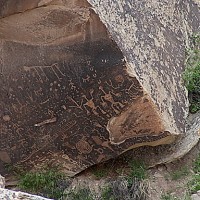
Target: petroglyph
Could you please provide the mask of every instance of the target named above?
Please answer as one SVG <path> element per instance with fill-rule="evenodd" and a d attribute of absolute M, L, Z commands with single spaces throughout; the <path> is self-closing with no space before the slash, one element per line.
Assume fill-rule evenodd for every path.
<path fill-rule="evenodd" d="M 119 115 L 119 110 L 123 108 L 124 106 L 123 104 L 119 102 L 115 102 L 113 98 L 112 94 L 116 96 L 117 96 L 119 95 L 115 94 L 114 93 L 109 91 L 107 94 L 101 85 L 99 88 L 104 94 L 105 95 L 101 96 L 101 99 L 104 104 L 105 102 L 106 101 L 111 103 L 112 110 L 113 109 L 117 115 L 118 113 Z"/>
<path fill-rule="evenodd" d="M 54 123 L 58 120 L 57 119 L 55 116 L 54 118 L 48 119 L 43 121 L 39 123 L 34 124 L 35 127 L 37 127 L 45 125 L 50 123 Z"/>
<path fill-rule="evenodd" d="M 97 111 L 98 108 L 100 110 L 102 114 L 106 114 L 106 113 L 102 108 L 101 110 L 100 106 L 95 106 L 93 99 L 94 100 L 93 94 L 94 90 L 92 89 L 90 89 L 90 93 L 89 91 L 91 98 L 92 99 L 89 99 L 85 96 L 87 95 L 82 95 L 83 99 L 84 97 L 87 102 L 83 104 L 83 106 L 85 109 L 88 115 L 89 113 L 90 115 L 90 111 L 87 110 L 87 107 L 91 108 L 93 113 L 96 115 L 99 115 Z"/>
<path fill-rule="evenodd" d="M 70 105 L 69 107 L 72 108 L 77 108 L 81 110 L 83 110 L 82 106 L 83 104 L 83 98 L 81 101 L 80 106 L 79 103 L 77 103 L 72 97 L 67 97 L 71 102 L 75 104 L 75 106 Z"/>
<path fill-rule="evenodd" d="M 3 120 L 6 121 L 10 121 L 10 119 L 11 119 L 9 115 L 5 115 L 4 117 L 3 115 Z"/>
<path fill-rule="evenodd" d="M 0 7 L 0 17 L 5 16 L 0 21 L 1 32 L 0 37 L 0 150 L 0 166 L 4 166 L 4 163 L 20 163 L 34 165 L 45 163 L 45 159 L 60 163 L 58 159 L 71 175 L 75 174 L 89 166 L 116 156 L 133 147 L 144 145 L 157 145 L 169 142 L 172 134 L 167 128 L 169 124 L 162 118 L 163 110 L 167 110 L 168 114 L 175 110 L 169 110 L 164 103 L 160 108 L 160 102 L 165 99 L 171 109 L 173 106 L 169 104 L 167 93 L 163 95 L 161 91 L 166 91 L 171 80 L 177 86 L 171 94 L 176 94 L 179 89 L 176 80 L 171 76 L 166 79 L 167 83 L 163 85 L 164 78 L 158 84 L 154 84 L 157 77 L 164 77 L 164 70 L 172 71 L 176 74 L 181 72 L 170 68 L 169 59 L 173 60 L 169 53 L 165 54 L 163 45 L 172 44 L 178 44 L 175 36 L 158 40 L 166 36 L 159 27 L 159 38 L 154 40 L 163 56 L 166 60 L 162 61 L 155 51 L 154 44 L 149 37 L 138 38 L 147 34 L 149 25 L 145 28 L 141 25 L 142 34 L 134 33 L 136 22 L 130 23 L 130 27 L 118 28 L 116 33 L 115 25 L 123 24 L 117 13 L 127 9 L 130 5 L 125 2 L 115 5 L 116 1 L 109 1 L 109 6 L 102 10 L 101 17 L 106 23 L 108 30 L 86 1 L 60 1 L 55 4 L 33 9 L 34 5 L 27 1 L 12 8 L 8 7 L 5 14 Z M 134 34 L 127 41 L 126 33 L 121 40 L 117 33 L 123 31 L 130 31 Z M 108 21 L 108 14 L 104 12 L 115 7 L 119 8 L 109 16 L 118 15 Z M 104 5 L 103 1 L 89 0 L 100 10 Z M 9 13 L 15 13 L 30 7 L 30 11 L 7 17 Z M 136 15 L 134 19 L 141 19 L 144 13 L 135 10 Z M 171 129 L 182 124 L 173 119 Z M 154 6 L 145 1 L 145 10 L 149 5 Z M 110 30 L 116 37 L 110 38 Z M 133 51 L 134 59 L 124 55 L 132 55 Z M 161 98 L 158 104 L 153 100 Z M 108 24 L 114 22 L 112 29 Z M 138 50 L 146 48 L 142 53 Z M 132 19 L 128 12 L 128 19 Z M 156 22 L 162 20 L 158 17 Z M 115 23 L 117 18 L 120 23 Z M 124 41 L 124 46 L 119 42 Z M 141 10 L 139 4 L 137 9 Z M 153 59 L 150 54 L 154 55 Z"/>
<path fill-rule="evenodd" d="M 50 68 L 57 78 L 60 79 L 60 77 L 66 76 L 65 75 L 59 68 L 58 63 L 55 63 L 49 66 L 23 66 L 23 69 L 27 72 L 31 72 L 31 70 L 34 70 L 38 77 L 39 77 L 39 81 L 42 83 L 43 83 L 43 79 L 42 76 L 46 77 L 45 78 L 45 81 L 49 81 L 49 80 L 45 72 L 44 71 L 45 68 L 48 68 L 46 69 Z"/>
<path fill-rule="evenodd" d="M 83 139 L 85 138 L 82 139 L 76 143 L 76 147 L 78 151 L 82 154 L 89 154 L 92 150 L 92 146 L 85 140 Z"/>

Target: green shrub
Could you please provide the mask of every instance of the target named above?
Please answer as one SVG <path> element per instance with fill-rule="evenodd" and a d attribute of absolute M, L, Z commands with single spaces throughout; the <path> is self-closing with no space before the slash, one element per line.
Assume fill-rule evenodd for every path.
<path fill-rule="evenodd" d="M 187 54 L 188 58 L 186 60 L 186 67 L 185 71 L 183 75 L 183 80 L 184 78 L 185 85 L 188 90 L 189 94 L 190 108 L 190 112 L 193 113 L 198 112 L 196 111 L 200 110 L 200 34 L 199 34 L 192 36 L 192 48 L 188 50 Z"/>
<path fill-rule="evenodd" d="M 196 159 L 193 165 L 193 169 L 196 174 L 200 174 L 200 154 Z"/>
<path fill-rule="evenodd" d="M 194 175 L 192 179 L 189 183 L 189 188 L 191 193 L 194 193 L 198 191 L 199 189 L 200 191 L 200 174 L 195 174 L 197 175 Z"/>
<path fill-rule="evenodd" d="M 19 183 L 18 187 L 23 190 L 27 192 L 31 192 L 35 194 L 41 195 L 50 198 L 59 199 L 62 197 L 64 189 L 65 189 L 68 183 L 67 179 L 65 177 L 63 173 L 58 172 L 58 170 L 54 169 L 43 169 L 43 170 L 35 172 L 28 172 L 24 173 L 19 176 Z"/>
<path fill-rule="evenodd" d="M 101 198 L 101 200 L 115 200 L 113 193 L 112 188 L 111 186 L 106 186 L 108 187 L 104 187 L 102 191 Z"/>

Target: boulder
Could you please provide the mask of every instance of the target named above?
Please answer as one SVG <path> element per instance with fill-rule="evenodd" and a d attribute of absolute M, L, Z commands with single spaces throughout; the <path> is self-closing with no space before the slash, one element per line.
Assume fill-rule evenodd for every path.
<path fill-rule="evenodd" d="M 51 199 L 44 198 L 39 196 L 33 195 L 19 191 L 14 191 L 6 189 L 4 189 L 0 188 L 0 199 L 3 200 L 49 200 Z"/>
<path fill-rule="evenodd" d="M 199 8 L 193 0 L 179 1 L 175 0 L 149 1 L 130 1 L 108 0 L 104 1 L 94 0 L 83 1 L 79 0 L 43 0 L 17 1 L 9 0 L 1 2 L 0 15 L 0 131 L 0 167 L 5 164 L 40 165 L 52 162 L 62 166 L 68 174 L 72 176 L 90 166 L 117 156 L 126 151 L 133 148 L 146 145 L 156 146 L 173 142 L 177 137 L 185 134 L 185 123 L 188 112 L 188 105 L 187 94 L 180 75 L 184 70 L 184 54 L 189 35 L 198 29 L 200 20 Z"/>
<path fill-rule="evenodd" d="M 0 199 L 3 200 L 47 200 L 49 199 L 45 198 L 39 196 L 33 195 L 19 191 L 7 190 L 9 189 L 4 189 L 5 187 L 5 179 L 4 177 L 0 175 Z"/>
<path fill-rule="evenodd" d="M 200 191 L 197 191 L 197 194 L 192 194 L 191 197 L 192 200 L 200 200 Z"/>

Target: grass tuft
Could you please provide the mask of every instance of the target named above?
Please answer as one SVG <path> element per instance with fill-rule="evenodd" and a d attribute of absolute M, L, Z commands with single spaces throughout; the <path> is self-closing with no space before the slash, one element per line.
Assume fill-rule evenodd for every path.
<path fill-rule="evenodd" d="M 148 177 L 147 174 L 147 169 L 144 163 L 139 161 L 134 161 L 136 160 L 132 161 L 129 164 L 129 165 L 131 169 L 130 174 L 129 172 L 129 177 L 133 178 L 137 178 L 139 180 L 143 180 L 147 178 Z"/>
<path fill-rule="evenodd" d="M 195 174 L 194 174 L 192 179 L 188 184 L 190 192 L 193 193 L 198 192 L 196 191 L 200 190 L 200 154 L 199 156 L 196 160 L 193 165 L 193 170 Z"/>
<path fill-rule="evenodd" d="M 188 175 L 190 174 L 188 173 L 190 173 L 188 168 L 187 167 L 183 167 L 182 169 L 175 171 L 174 172 L 170 174 L 172 180 L 178 180 Z"/>
<path fill-rule="evenodd" d="M 78 188 L 80 189 L 75 189 L 70 191 L 66 196 L 66 199 L 69 200 L 95 200 L 95 199 L 92 194 L 89 188 Z"/>
<path fill-rule="evenodd" d="M 191 198 L 189 194 L 187 192 L 184 197 L 178 197 L 180 198 L 176 197 L 168 192 L 166 193 L 164 193 L 162 194 L 160 199 L 163 200 L 191 200 Z"/>
<path fill-rule="evenodd" d="M 169 193 L 165 193 L 161 195 L 161 200 L 176 200 L 178 199 L 171 194 Z"/>
<path fill-rule="evenodd" d="M 63 173 L 60 172 L 56 169 L 43 169 L 43 170 L 35 172 L 28 172 L 22 173 L 19 177 L 20 180 L 19 181 L 18 187 L 24 191 L 26 192 L 30 192 L 36 194 L 50 198 L 56 199 L 60 199 L 62 197 L 64 190 L 69 182 L 67 180 Z"/>

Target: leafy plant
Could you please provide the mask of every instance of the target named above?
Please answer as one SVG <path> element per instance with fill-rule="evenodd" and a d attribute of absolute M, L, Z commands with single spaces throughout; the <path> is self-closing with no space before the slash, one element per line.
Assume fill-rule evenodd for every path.
<path fill-rule="evenodd" d="M 132 183 L 131 185 L 127 180 L 126 177 L 120 177 L 119 179 L 111 181 L 107 186 L 103 188 L 102 193 L 100 200 L 137 200 L 135 199 L 142 200 L 146 200 L 148 195 L 148 187 L 145 181 L 142 181 L 135 178 L 133 178 Z"/>
<path fill-rule="evenodd" d="M 189 94 L 190 108 L 190 112 L 193 113 L 198 112 L 196 111 L 200 110 L 200 34 L 195 34 L 197 35 L 193 35 L 192 40 L 192 48 L 188 50 L 187 55 L 188 56 L 186 60 L 186 67 L 185 71 L 183 75 L 183 80 L 184 78 L 185 85 L 188 90 Z"/>
<path fill-rule="evenodd" d="M 64 189 L 65 189 L 68 183 L 68 182 L 63 173 L 61 173 L 56 169 L 42 169 L 44 170 L 33 172 L 28 172 L 24 173 L 19 176 L 20 180 L 19 181 L 19 188 L 27 192 L 30 192 L 51 198 L 58 199 L 62 197 Z"/>
<path fill-rule="evenodd" d="M 192 194 L 193 193 L 194 193 L 198 191 L 199 189 L 200 191 L 200 175 L 198 174 L 199 175 L 194 175 L 193 178 L 189 183 L 189 188 Z"/>
<path fill-rule="evenodd" d="M 200 154 L 195 161 L 193 165 L 193 168 L 194 172 L 198 174 L 199 172 L 200 174 Z"/>

